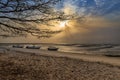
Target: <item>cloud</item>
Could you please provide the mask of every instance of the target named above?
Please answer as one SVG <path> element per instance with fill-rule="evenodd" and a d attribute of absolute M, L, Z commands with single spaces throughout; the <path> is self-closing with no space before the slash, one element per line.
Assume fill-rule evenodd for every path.
<path fill-rule="evenodd" d="M 115 14 L 119 12 L 120 12 L 120 0 L 108 0 L 110 1 L 106 0 L 73 0 L 75 1 L 71 0 L 64 0 L 63 6 L 65 7 L 62 7 L 66 9 L 69 8 L 71 12 L 74 11 L 72 12 L 77 12 L 81 14 L 82 13 L 86 14 L 87 15 L 91 14 L 94 15 L 101 15 L 99 16 L 104 15 Z"/>
<path fill-rule="evenodd" d="M 120 43 L 120 37 L 119 39 L 120 29 L 120 0 L 61 0 L 64 2 L 60 5 L 59 9 L 62 9 L 66 15 L 72 15 L 76 13 L 79 15 L 77 16 L 85 16 L 85 21 L 84 23 L 80 23 L 80 21 L 71 21 L 68 26 L 69 26 L 69 31 L 65 31 L 49 39 L 45 39 L 41 40 L 41 41 L 35 38 L 34 37 L 31 41 L 30 38 L 25 39 L 21 40 L 19 38 L 19 40 L 25 42 L 23 41 L 30 42 L 62 42 L 79 43 Z M 17 43 L 18 39 L 10 39 L 3 40 L 5 39 L 0 39 L 2 42 L 6 41 L 6 42 L 10 40 L 15 42 L 15 40 L 16 40 Z"/>
<path fill-rule="evenodd" d="M 53 41 L 55 38 L 57 42 L 58 39 L 58 43 L 60 39 L 62 43 L 63 42 L 76 43 L 120 43 L 119 41 L 120 41 L 119 35 L 120 33 L 120 26 L 119 22 L 115 22 L 108 20 L 103 17 L 97 17 L 91 16 L 93 17 L 88 17 L 86 22 L 84 23 L 77 22 L 75 21 L 71 21 L 68 26 L 69 26 L 69 31 L 65 32 L 67 31 L 65 31 L 57 36 L 55 37 L 54 37 Z M 50 39 L 52 40 L 52 38 Z"/>

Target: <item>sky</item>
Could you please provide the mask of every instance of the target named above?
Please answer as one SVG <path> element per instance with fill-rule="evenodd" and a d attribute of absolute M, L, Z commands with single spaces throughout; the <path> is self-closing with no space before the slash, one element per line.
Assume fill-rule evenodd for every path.
<path fill-rule="evenodd" d="M 77 16 L 82 16 L 86 17 L 81 21 L 81 19 L 79 20 L 71 20 L 66 22 L 62 22 L 62 24 L 64 27 L 59 27 L 60 26 L 61 26 L 61 23 L 56 26 L 60 29 L 63 29 L 63 32 L 56 35 L 48 39 L 38 39 L 34 37 L 31 36 L 26 38 L 21 37 L 19 38 L 0 38 L 0 42 L 8 42 L 15 43 L 13 42 L 28 43 L 39 43 L 43 42 L 52 43 L 120 43 L 120 36 L 119 38 L 120 32 L 120 0 L 62 0 L 56 7 L 56 9 L 62 10 L 65 14 L 70 15 L 77 14 Z"/>

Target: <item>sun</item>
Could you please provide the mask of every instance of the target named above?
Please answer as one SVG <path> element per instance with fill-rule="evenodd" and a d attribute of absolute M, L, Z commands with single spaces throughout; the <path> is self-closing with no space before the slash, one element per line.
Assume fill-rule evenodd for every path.
<path fill-rule="evenodd" d="M 64 21 L 60 22 L 60 23 L 59 27 L 64 28 L 65 28 L 68 23 L 68 21 Z"/>

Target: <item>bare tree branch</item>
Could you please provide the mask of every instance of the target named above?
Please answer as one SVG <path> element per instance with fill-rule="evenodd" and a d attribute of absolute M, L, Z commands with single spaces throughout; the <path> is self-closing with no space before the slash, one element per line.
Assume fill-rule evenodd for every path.
<path fill-rule="evenodd" d="M 0 36 L 7 37 L 22 36 L 26 36 L 28 34 L 32 34 L 30 35 L 37 36 L 39 38 L 43 37 L 47 37 L 47 38 L 52 36 L 52 35 L 60 32 L 62 31 L 53 31 L 49 29 L 41 29 L 35 26 L 32 26 L 28 23 L 44 23 L 48 22 L 52 20 L 58 20 L 62 19 L 61 13 L 60 12 L 56 12 L 53 10 L 53 6 L 59 1 L 61 0 L 9 0 L 3 1 L 5 0 L 0 0 Z M 19 25 L 21 26 L 18 26 Z"/>
<path fill-rule="evenodd" d="M 3 1 L 5 0 L 0 0 L 0 36 L 6 37 L 10 37 L 11 35 L 11 37 L 22 36 L 28 36 L 26 35 L 30 34 L 34 36 L 37 36 L 39 38 L 46 37 L 48 38 L 54 35 L 55 34 L 62 32 L 60 31 L 53 31 L 48 28 L 46 29 L 39 28 L 35 25 L 32 24 L 39 24 L 37 23 L 45 24 L 47 25 L 50 21 L 63 20 L 69 20 L 75 18 L 75 17 L 70 15 L 66 15 L 62 12 L 57 10 L 57 12 L 54 8 L 54 4 L 55 5 L 60 1 L 62 0 L 7 0 Z"/>

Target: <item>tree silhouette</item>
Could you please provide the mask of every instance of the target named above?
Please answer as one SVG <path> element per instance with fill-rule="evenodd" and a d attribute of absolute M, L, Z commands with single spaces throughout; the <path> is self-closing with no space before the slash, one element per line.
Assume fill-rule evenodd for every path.
<path fill-rule="evenodd" d="M 22 36 L 26 36 L 30 34 L 34 36 L 37 36 L 39 38 L 44 37 L 48 37 L 46 38 L 50 37 L 54 34 L 61 32 L 62 31 L 53 31 L 49 29 L 43 29 L 32 24 L 46 24 L 50 21 L 55 20 L 62 20 L 70 18 L 68 16 L 64 16 L 64 13 L 60 12 L 61 11 L 56 11 L 53 9 L 54 5 L 58 3 L 61 0 L 0 0 L 0 36 L 3 37 L 13 37 Z"/>

